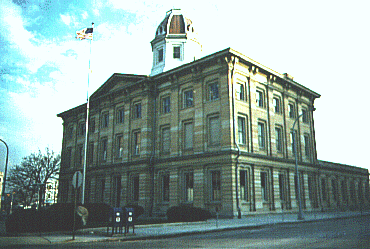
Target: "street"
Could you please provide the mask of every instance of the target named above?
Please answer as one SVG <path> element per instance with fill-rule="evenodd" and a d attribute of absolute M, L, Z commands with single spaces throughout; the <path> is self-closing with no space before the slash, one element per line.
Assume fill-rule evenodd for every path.
<path fill-rule="evenodd" d="M 12 246 L 12 248 L 344 248 L 349 248 L 353 249 L 358 248 L 370 248 L 370 216 L 364 216 L 351 218 L 311 222 L 295 224 L 285 224 L 273 225 L 257 229 L 244 229 L 184 236 L 172 238 L 162 239 L 127 241 L 96 242 L 86 243 L 65 243 L 45 245 L 25 246 L 20 247 Z"/>

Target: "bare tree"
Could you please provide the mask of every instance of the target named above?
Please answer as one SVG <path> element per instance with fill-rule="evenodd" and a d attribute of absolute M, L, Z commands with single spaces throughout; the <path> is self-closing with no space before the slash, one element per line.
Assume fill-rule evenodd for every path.
<path fill-rule="evenodd" d="M 19 200 L 23 205 L 28 206 L 32 203 L 36 193 L 38 192 L 40 199 L 39 205 L 42 205 L 44 200 L 43 195 L 45 191 L 45 187 L 47 182 L 52 179 L 56 179 L 58 177 L 60 166 L 60 155 L 55 153 L 47 147 L 45 153 L 43 154 L 40 149 L 38 153 L 33 153 L 29 156 L 23 158 L 21 165 L 16 165 L 14 168 L 10 169 L 10 175 L 8 179 L 11 186 L 16 190 Z"/>

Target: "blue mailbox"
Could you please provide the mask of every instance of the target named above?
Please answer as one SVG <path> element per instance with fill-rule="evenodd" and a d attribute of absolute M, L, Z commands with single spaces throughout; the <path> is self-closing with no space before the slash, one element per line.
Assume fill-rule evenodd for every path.
<path fill-rule="evenodd" d="M 135 212 L 134 208 L 128 207 L 126 207 L 125 210 L 125 234 L 129 232 L 129 227 L 131 226 L 133 229 L 133 233 L 135 233 Z"/>
<path fill-rule="evenodd" d="M 107 233 L 109 233 L 109 227 L 112 227 L 112 235 L 117 232 L 122 233 L 125 216 L 124 215 L 122 208 L 118 207 L 116 207 L 111 210 L 110 219 L 110 223 L 107 228 Z"/>

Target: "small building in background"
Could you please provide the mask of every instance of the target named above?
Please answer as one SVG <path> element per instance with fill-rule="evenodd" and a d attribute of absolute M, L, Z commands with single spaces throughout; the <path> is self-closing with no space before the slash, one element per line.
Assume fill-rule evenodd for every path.
<path fill-rule="evenodd" d="M 59 183 L 58 179 L 50 179 L 46 185 L 45 192 L 45 199 L 44 201 L 45 205 L 49 205 L 56 204 L 58 200 L 58 188 Z"/>

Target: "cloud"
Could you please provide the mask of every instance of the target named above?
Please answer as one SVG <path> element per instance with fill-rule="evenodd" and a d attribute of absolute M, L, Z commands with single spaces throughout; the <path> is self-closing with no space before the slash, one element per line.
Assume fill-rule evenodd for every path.
<path fill-rule="evenodd" d="M 60 19 L 61 17 L 62 22 L 68 26 L 69 26 L 71 22 L 71 18 L 72 19 L 70 15 L 66 15 L 60 14 Z"/>
<path fill-rule="evenodd" d="M 86 11 L 84 11 L 81 15 L 84 20 L 86 20 L 88 17 L 88 12 Z"/>
<path fill-rule="evenodd" d="M 151 12 L 156 10 L 161 5 L 154 1 L 126 1 L 114 0 L 110 0 L 109 2 L 112 6 L 112 7 L 116 9 L 120 9 L 131 12 L 132 13 L 146 12 L 149 11 Z"/>
<path fill-rule="evenodd" d="M 15 46 L 25 52 L 27 48 L 31 48 L 33 46 L 31 42 L 34 36 L 31 32 L 27 31 L 24 27 L 24 21 L 21 15 L 22 9 L 18 6 L 14 4 L 9 0 L 5 0 L 0 2 L 0 13 L 3 13 L 0 16 L 0 33 L 3 39 L 8 42 L 11 46 Z"/>

